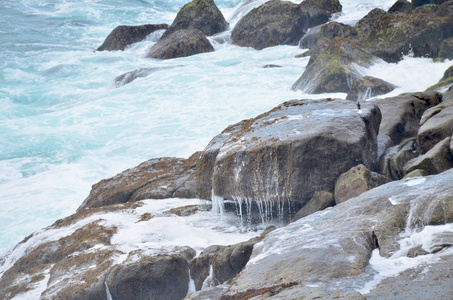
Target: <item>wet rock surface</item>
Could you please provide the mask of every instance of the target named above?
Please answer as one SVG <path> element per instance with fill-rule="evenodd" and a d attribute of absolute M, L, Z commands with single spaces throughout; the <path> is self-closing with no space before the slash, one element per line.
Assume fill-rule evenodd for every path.
<path fill-rule="evenodd" d="M 163 37 L 147 51 L 146 57 L 160 59 L 169 59 L 181 57 L 185 57 L 202 53 L 211 52 L 215 50 L 202 32 L 196 29 L 181 29 Z"/>
<path fill-rule="evenodd" d="M 203 199 L 211 199 L 211 190 L 214 196 L 227 199 L 252 199 L 257 202 L 261 199 L 274 203 L 277 207 L 288 199 L 295 203 L 306 204 L 316 191 L 324 190 L 333 191 L 335 182 L 338 176 L 361 162 L 372 169 L 375 163 L 377 147 L 376 136 L 381 117 L 379 109 L 371 104 L 364 104 L 359 112 L 354 102 L 343 100 L 323 99 L 325 100 L 295 101 L 287 102 L 256 118 L 244 121 L 229 127 L 221 134 L 213 139 L 197 162 L 196 175 L 198 196 Z"/>
<path fill-rule="evenodd" d="M 158 24 L 160 25 L 146 24 L 148 25 L 132 26 L 126 26 L 124 25 L 116 27 L 107 37 L 101 46 L 96 51 L 104 51 L 123 50 L 129 45 L 143 40 L 150 34 L 155 31 L 160 30 L 166 30 L 169 26 L 166 24 Z"/>
<path fill-rule="evenodd" d="M 222 32 L 228 29 L 228 24 L 224 17 L 216 5 L 213 0 L 193 0 L 182 7 L 172 24 L 164 34 L 163 38 L 181 29 L 196 29 L 202 32 L 204 35 L 209 36 Z"/>
<path fill-rule="evenodd" d="M 355 101 L 364 100 L 389 93 L 397 87 L 391 83 L 385 81 L 378 78 L 373 77 L 369 76 L 365 76 L 355 80 L 352 84 L 350 89 L 346 97 L 346 99 Z"/>
<path fill-rule="evenodd" d="M 89 196 L 84 201 L 78 210 L 100 207 L 113 204 L 151 198 L 155 198 L 159 199 L 173 197 L 177 190 L 181 188 L 187 188 L 189 181 L 194 173 L 195 163 L 200 153 L 196 153 L 188 159 L 174 158 L 164 158 L 152 159 L 143 163 L 136 167 L 125 171 L 111 178 L 103 180 L 93 186 Z M 185 192 L 184 196 L 194 196 L 194 190 Z"/>
<path fill-rule="evenodd" d="M 250 47 L 260 50 L 267 47 L 286 44 L 291 45 L 296 45 L 309 28 L 327 22 L 333 13 L 341 11 L 342 7 L 338 1 L 332 0 L 313 1 L 307 0 L 299 4 L 295 4 L 287 1 L 272 0 L 254 9 L 241 19 L 232 31 L 232 42 L 237 45 L 241 46 Z"/>

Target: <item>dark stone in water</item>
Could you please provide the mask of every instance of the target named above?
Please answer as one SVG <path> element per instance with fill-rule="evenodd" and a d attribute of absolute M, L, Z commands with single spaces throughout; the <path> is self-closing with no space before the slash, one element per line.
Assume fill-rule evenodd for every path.
<path fill-rule="evenodd" d="M 146 24 L 148 25 L 134 26 L 124 26 L 126 25 L 117 26 L 107 37 L 104 42 L 96 51 L 104 51 L 123 50 L 129 45 L 133 43 L 139 42 L 145 39 L 148 35 L 157 30 L 161 30 L 169 28 L 167 24 L 158 24 L 160 25 Z"/>
<path fill-rule="evenodd" d="M 148 77 L 147 76 L 158 71 L 172 69 L 178 66 L 169 66 L 167 67 L 166 67 L 143 68 L 129 72 L 126 73 L 119 76 L 114 79 L 114 83 L 116 87 L 120 87 L 132 82 L 133 81 L 138 78 Z"/>

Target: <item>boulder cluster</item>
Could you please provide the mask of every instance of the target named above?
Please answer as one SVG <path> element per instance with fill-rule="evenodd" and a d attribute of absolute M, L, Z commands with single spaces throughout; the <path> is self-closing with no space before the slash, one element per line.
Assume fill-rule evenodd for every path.
<path fill-rule="evenodd" d="M 453 70 L 448 69 L 439 84 L 425 91 L 359 102 L 363 99 L 390 92 L 396 86 L 376 78 L 361 76 L 358 68 L 369 66 L 379 60 L 394 62 L 401 60 L 403 55 L 426 56 L 434 59 L 451 58 L 453 33 L 453 1 L 398 1 L 387 11 L 374 9 L 354 26 L 327 21 L 342 8 L 337 0 L 306 0 L 299 4 L 277 0 L 271 0 L 252 10 L 237 23 L 231 34 L 233 44 L 259 49 L 282 44 L 297 45 L 310 50 L 310 61 L 305 71 L 293 87 L 313 93 L 348 92 L 347 99 L 290 100 L 263 114 L 230 126 L 211 140 L 207 147 L 188 158 L 162 158 L 152 159 L 95 185 L 76 213 L 29 237 L 17 245 L 13 253 L 21 254 L 4 259 L 0 282 L 0 295 L 9 300 L 43 284 L 42 299 L 180 299 L 192 299 L 450 299 L 453 292 L 453 139 L 453 85 Z M 211 245 L 197 255 L 195 250 L 187 246 L 178 246 L 152 251 L 148 249 L 124 249 L 113 243 L 112 238 L 120 228 L 104 223 L 109 215 L 125 212 L 137 219 L 136 224 L 145 224 L 156 216 L 142 210 L 145 199 L 196 198 L 212 201 L 213 210 L 229 201 L 253 223 L 280 220 L 287 226 L 269 227 L 260 235 L 245 242 L 232 245 Z M 124 50 L 127 44 L 143 39 L 152 31 L 166 29 L 159 41 L 149 50 L 147 57 L 165 59 L 185 56 L 214 50 L 206 37 L 227 30 L 228 24 L 212 0 L 194 0 L 183 7 L 171 26 L 155 25 L 116 28 L 98 50 Z M 184 206 L 179 209 L 163 212 L 183 217 L 196 213 L 198 207 Z M 118 82 L 127 80 L 154 70 L 142 69 L 135 73 L 124 75 Z M 377 259 L 381 264 L 397 262 L 389 272 L 375 267 Z M 65 230 L 71 233 L 52 239 L 41 239 Z M 194 282 L 194 293 L 188 295 L 190 279 Z"/>

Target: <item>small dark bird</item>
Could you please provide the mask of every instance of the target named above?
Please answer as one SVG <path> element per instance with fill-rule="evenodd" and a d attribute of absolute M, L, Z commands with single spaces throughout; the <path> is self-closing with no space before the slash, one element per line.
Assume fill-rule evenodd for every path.
<path fill-rule="evenodd" d="M 361 106 L 359 101 L 357 101 L 356 104 L 358 109 L 360 110 L 361 108 Z"/>

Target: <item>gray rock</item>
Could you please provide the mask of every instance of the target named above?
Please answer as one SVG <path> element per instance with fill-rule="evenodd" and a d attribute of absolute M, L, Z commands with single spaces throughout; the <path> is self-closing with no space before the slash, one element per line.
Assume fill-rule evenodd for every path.
<path fill-rule="evenodd" d="M 298 220 L 314 213 L 335 205 L 335 201 L 334 194 L 328 191 L 320 191 L 316 192 L 306 205 L 305 205 L 294 215 L 293 222 Z"/>
<path fill-rule="evenodd" d="M 446 39 L 442 42 L 439 54 L 439 58 L 452 60 L 453 58 L 453 37 L 451 37 Z"/>
<path fill-rule="evenodd" d="M 184 5 L 178 13 L 174 21 L 165 33 L 163 37 L 165 37 L 181 29 L 196 29 L 201 31 L 204 35 L 209 36 L 222 32 L 228 29 L 228 23 L 218 8 L 213 0 L 194 0 Z"/>
<path fill-rule="evenodd" d="M 390 83 L 375 77 L 368 76 L 364 76 L 355 80 L 352 85 L 346 97 L 346 99 L 355 101 L 362 100 L 362 101 L 371 98 L 381 95 L 386 94 L 394 90 L 396 86 Z"/>
<path fill-rule="evenodd" d="M 419 156 L 419 152 L 417 151 L 416 138 L 410 138 L 405 140 L 404 140 L 398 145 L 387 149 L 385 153 L 379 162 L 378 168 L 378 172 L 385 175 L 389 178 L 393 180 L 399 180 L 405 176 L 404 168 L 407 162 Z"/>
<path fill-rule="evenodd" d="M 129 72 L 123 74 L 119 76 L 114 79 L 114 83 L 116 87 L 120 87 L 130 83 L 136 79 L 146 77 L 153 73 L 157 72 L 158 71 L 172 69 L 176 67 L 174 66 L 170 66 L 166 67 L 162 67 L 144 68 L 139 69 Z"/>
<path fill-rule="evenodd" d="M 412 5 L 410 1 L 404 0 L 397 0 L 394 4 L 388 11 L 389 13 L 398 12 L 411 12 L 412 10 Z"/>
<path fill-rule="evenodd" d="M 231 36 L 233 44 L 245 47 L 252 47 L 258 50 L 268 47 L 284 44 L 295 45 L 305 33 L 308 29 L 310 16 L 307 12 L 301 9 L 299 5 L 288 1 L 272 0 L 254 9 L 241 19 L 237 24 L 233 30 Z"/>
<path fill-rule="evenodd" d="M 447 137 L 451 137 L 453 134 L 453 102 L 442 101 L 444 102 L 426 111 L 423 116 L 421 122 L 421 126 L 417 135 L 417 139 L 420 153 L 425 153 L 435 146 L 438 143 L 443 140 Z"/>
<path fill-rule="evenodd" d="M 336 182 L 334 196 L 335 194 L 335 203 L 338 204 L 344 202 L 380 185 L 387 183 L 390 181 L 387 177 L 382 175 L 378 173 L 372 172 L 365 167 L 365 166 L 361 164 L 352 168 L 347 172 L 341 175 Z"/>
<path fill-rule="evenodd" d="M 181 57 L 185 57 L 202 53 L 211 52 L 215 50 L 202 32 L 196 29 L 185 30 L 187 29 L 180 29 L 182 30 L 175 31 L 168 35 L 163 36 L 161 39 L 148 50 L 146 57 L 160 59 L 169 59 Z"/>
<path fill-rule="evenodd" d="M 160 255 L 146 258 L 141 261 L 128 264 L 127 262 L 113 268 L 109 273 L 106 279 L 106 285 L 110 292 L 112 299 L 121 300 L 138 299 L 136 300 L 167 299 L 180 300 L 186 296 L 189 284 L 189 269 L 187 260 L 193 258 L 196 251 L 188 247 L 180 250 L 181 253 L 177 253 L 169 255 Z"/>
<path fill-rule="evenodd" d="M 437 13 L 440 16 L 453 16 L 453 2 L 452 0 L 448 0 L 448 1 L 443 2 L 440 6 Z"/>
<path fill-rule="evenodd" d="M 384 16 L 388 13 L 382 9 L 376 8 L 372 10 L 368 13 L 368 14 L 358 21 L 354 27 L 357 31 L 362 40 L 363 39 L 369 38 L 368 37 L 373 27 L 377 26 L 377 25 Z"/>
<path fill-rule="evenodd" d="M 453 66 L 451 66 L 445 71 L 443 76 L 439 81 L 439 82 L 432 86 L 427 89 L 426 92 L 433 91 L 442 91 L 447 89 L 453 85 Z"/>
<path fill-rule="evenodd" d="M 420 126 L 420 121 L 423 114 L 427 109 L 436 105 L 440 102 L 441 95 L 437 93 L 406 93 L 397 96 L 383 99 L 377 99 L 372 102 L 378 105 L 382 113 L 382 121 L 380 126 L 379 133 L 390 137 L 395 145 L 398 145 L 402 140 L 416 136 Z"/>
<path fill-rule="evenodd" d="M 306 93 L 315 94 L 341 92 L 347 93 L 350 89 L 353 81 L 362 76 L 357 67 L 369 67 L 379 59 L 359 46 L 346 38 L 335 37 L 323 51 L 318 55 L 312 63 L 308 65 L 301 77 L 292 85 L 292 90 L 301 90 Z"/>
<path fill-rule="evenodd" d="M 150 34 L 155 31 L 160 30 L 167 29 L 169 25 L 165 24 L 161 24 L 157 25 L 147 24 L 148 25 L 134 26 L 124 26 L 124 25 L 116 27 L 107 37 L 101 46 L 96 51 L 101 51 L 108 50 L 106 51 L 119 50 L 123 50 L 129 45 L 133 43 L 139 42 L 143 40 Z"/>
<path fill-rule="evenodd" d="M 190 264 L 190 270 L 191 276 L 194 281 L 195 285 L 197 291 L 202 289 L 203 283 L 209 275 L 211 263 L 214 256 L 222 247 L 218 245 L 210 246 L 202 251 L 199 256 L 193 259 Z"/>
<path fill-rule="evenodd" d="M 359 35 L 359 43 L 370 52 L 388 62 L 396 62 L 402 59 L 403 55 L 413 54 L 416 57 L 431 57 L 436 58 L 440 50 L 441 44 L 444 39 L 453 36 L 453 19 L 449 17 L 441 17 L 434 14 L 415 14 L 399 12 L 383 14 L 370 28 L 369 32 L 365 35 Z"/>
<path fill-rule="evenodd" d="M 194 172 L 195 163 L 200 153 L 196 153 L 188 159 L 174 158 L 164 158 L 152 159 L 133 168 L 125 171 L 111 178 L 103 180 L 93 186 L 88 197 L 84 201 L 78 209 L 78 211 L 86 209 L 100 207 L 113 204 L 152 198 L 159 199 L 173 197 L 178 189 L 186 187 L 186 183 Z M 195 189 L 189 193 L 185 195 L 194 195 Z"/>
<path fill-rule="evenodd" d="M 323 100 L 295 101 L 285 102 L 272 110 L 253 119 L 243 121 L 229 127 L 211 141 L 197 163 L 196 172 L 198 198 L 210 200 L 212 195 L 231 200 L 237 198 L 271 202 L 275 208 L 289 200 L 294 204 L 306 204 L 316 191 L 324 190 L 332 191 L 337 177 L 359 163 L 363 163 L 370 169 L 374 168 L 377 147 L 376 136 L 381 116 L 379 110 L 372 104 L 364 103 L 360 112 L 352 101 L 325 99 Z"/>
<path fill-rule="evenodd" d="M 407 174 L 417 169 L 425 170 L 429 175 L 437 174 L 445 171 L 453 167 L 453 156 L 450 150 L 450 142 L 451 138 L 448 137 L 443 140 L 437 144 L 425 154 L 415 158 L 411 160 L 405 165 L 404 170 L 406 174 Z"/>
<path fill-rule="evenodd" d="M 288 1 L 273 0 L 267 2 L 251 11 L 239 21 L 233 30 L 231 35 L 233 44 L 246 47 L 252 47 L 258 50 L 268 47 L 285 44 L 296 45 L 309 28 L 327 22 L 333 13 L 340 12 L 342 7 L 338 0 L 323 0 L 321 1 L 307 0 L 298 5 Z"/>
<path fill-rule="evenodd" d="M 410 172 L 403 177 L 405 179 L 417 177 L 422 177 L 427 176 L 429 175 L 427 171 L 418 169 L 415 170 Z"/>
<path fill-rule="evenodd" d="M 425 4 L 425 5 L 417 7 L 412 11 L 413 13 L 434 14 L 438 13 L 440 6 L 437 4 Z"/>

